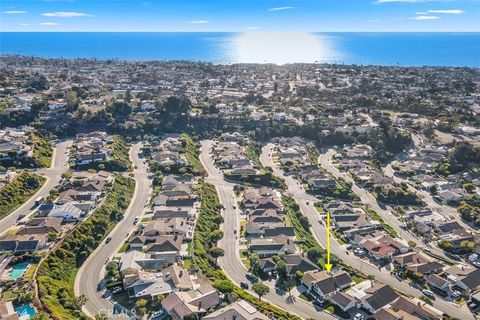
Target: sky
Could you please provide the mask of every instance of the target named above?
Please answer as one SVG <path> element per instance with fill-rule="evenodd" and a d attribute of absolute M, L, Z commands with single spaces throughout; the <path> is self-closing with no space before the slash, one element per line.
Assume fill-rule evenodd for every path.
<path fill-rule="evenodd" d="M 480 32 L 480 0 L 149 0 L 145 1 L 127 0 L 0 0 L 0 31 L 115 31 L 124 32 L 147 31 L 221 32 L 272 31 L 333 32 L 353 32 L 360 31 L 383 32 L 389 31 L 410 32 Z"/>

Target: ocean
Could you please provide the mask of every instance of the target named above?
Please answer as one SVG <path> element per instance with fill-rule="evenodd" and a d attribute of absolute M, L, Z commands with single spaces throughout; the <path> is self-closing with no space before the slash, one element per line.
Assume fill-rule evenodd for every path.
<path fill-rule="evenodd" d="M 263 32 L 225 33 L 142 32 L 122 33 L 100 32 L 96 33 L 80 32 L 17 32 L 0 32 L 0 54 L 14 54 L 47 57 L 113 59 L 128 60 L 180 60 L 205 61 L 218 64 L 223 63 L 327 63 L 373 65 L 426 66 L 457 66 L 480 67 L 480 33 L 349 33 Z"/>

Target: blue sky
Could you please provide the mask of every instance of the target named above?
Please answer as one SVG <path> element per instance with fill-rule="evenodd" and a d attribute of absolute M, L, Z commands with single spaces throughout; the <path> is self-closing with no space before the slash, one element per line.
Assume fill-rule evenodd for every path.
<path fill-rule="evenodd" d="M 0 0 L 0 31 L 240 31 L 258 30 L 265 31 L 413 31 L 480 31 L 480 0 L 288 0 L 148 0 L 144 1 L 128 0 Z"/>

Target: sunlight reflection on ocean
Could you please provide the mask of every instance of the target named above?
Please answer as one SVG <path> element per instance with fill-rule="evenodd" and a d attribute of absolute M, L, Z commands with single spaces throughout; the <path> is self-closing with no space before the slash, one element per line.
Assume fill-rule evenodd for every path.
<path fill-rule="evenodd" d="M 341 60 L 341 53 L 336 50 L 330 36 L 326 35 L 318 35 L 305 32 L 249 32 L 235 35 L 232 41 L 228 44 L 230 48 L 227 48 L 227 54 L 232 62 L 241 63 L 272 63 L 276 64 L 297 63 L 319 63 L 332 62 Z"/>

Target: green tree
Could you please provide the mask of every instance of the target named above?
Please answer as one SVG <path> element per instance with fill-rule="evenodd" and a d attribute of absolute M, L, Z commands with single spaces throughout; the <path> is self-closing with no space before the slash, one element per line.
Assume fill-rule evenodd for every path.
<path fill-rule="evenodd" d="M 68 91 L 65 95 L 65 103 L 66 111 L 70 111 L 69 112 L 78 110 L 79 105 L 79 100 L 77 96 L 77 92 L 73 91 Z"/>
<path fill-rule="evenodd" d="M 78 308 L 81 308 L 87 301 L 87 299 L 85 295 L 80 295 L 80 296 L 76 298 L 76 304 Z"/>
<path fill-rule="evenodd" d="M 259 296 L 259 300 L 261 300 L 261 297 L 265 295 L 270 291 L 269 287 L 262 283 L 258 282 L 258 283 L 253 284 L 252 289 Z"/>
<path fill-rule="evenodd" d="M 277 272 L 280 278 L 285 278 L 287 274 L 287 267 L 285 261 L 284 261 L 280 259 L 276 262 L 276 266 L 275 269 Z"/>
<path fill-rule="evenodd" d="M 253 253 L 249 255 L 248 259 L 250 263 L 251 270 L 255 273 L 257 273 L 260 269 L 260 265 L 261 261 L 259 255 L 255 253 Z"/>
<path fill-rule="evenodd" d="M 145 299 L 140 299 L 135 302 L 135 306 L 139 313 L 139 314 L 143 316 L 143 315 L 147 314 L 148 310 L 147 309 L 148 301 Z"/>
<path fill-rule="evenodd" d="M 442 249 L 446 251 L 449 251 L 453 249 L 453 247 L 452 243 L 446 240 L 441 240 L 438 242 L 438 246 Z"/>
<path fill-rule="evenodd" d="M 468 252 L 473 252 L 473 251 L 475 248 L 475 242 L 466 240 L 461 242 L 460 247 L 464 250 Z"/>
<path fill-rule="evenodd" d="M 316 247 L 312 247 L 307 250 L 307 256 L 310 260 L 315 262 L 319 260 L 322 256 L 322 252 L 321 252 L 320 248 Z"/>
<path fill-rule="evenodd" d="M 217 290 L 223 294 L 227 294 L 232 292 L 234 290 L 234 286 L 232 282 L 229 280 L 216 280 L 213 285 Z"/>
<path fill-rule="evenodd" d="M 217 248 L 216 246 L 211 249 L 210 250 L 210 254 L 213 256 L 211 257 L 217 258 L 224 255 L 224 250 L 222 248 L 218 247 Z"/>
<path fill-rule="evenodd" d="M 48 313 L 44 312 L 45 311 L 41 311 L 39 312 L 32 317 L 31 320 L 49 320 L 49 316 Z"/>

